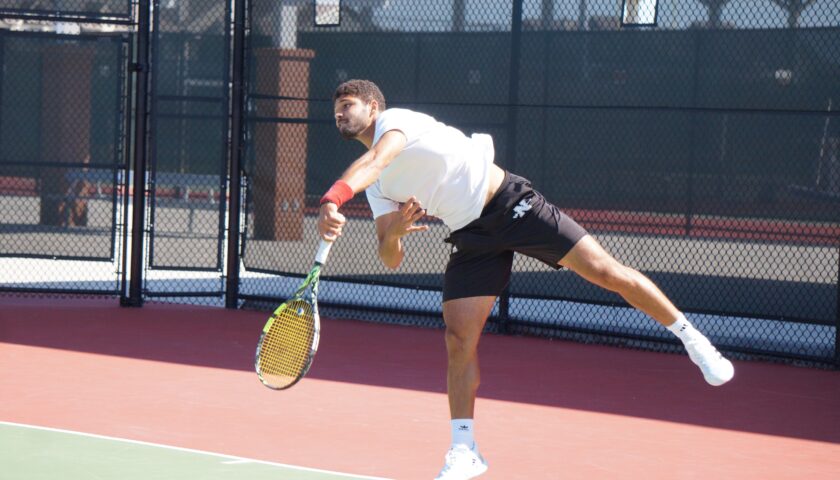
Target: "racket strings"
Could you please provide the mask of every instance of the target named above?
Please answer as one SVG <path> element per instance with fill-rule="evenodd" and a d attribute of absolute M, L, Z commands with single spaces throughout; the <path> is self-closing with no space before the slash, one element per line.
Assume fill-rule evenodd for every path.
<path fill-rule="evenodd" d="M 258 363 L 262 380 L 275 388 L 282 388 L 293 383 L 304 374 L 308 366 L 315 334 L 314 315 L 311 304 L 303 300 L 296 300 L 289 303 L 276 317 L 274 322 L 266 333 L 261 346 Z"/>

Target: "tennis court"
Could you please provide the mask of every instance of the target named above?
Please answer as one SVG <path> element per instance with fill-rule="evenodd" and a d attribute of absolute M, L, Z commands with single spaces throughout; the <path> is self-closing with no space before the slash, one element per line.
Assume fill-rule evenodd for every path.
<path fill-rule="evenodd" d="M 253 372 L 253 350 L 265 313 L 150 303 L 141 309 L 122 309 L 112 300 L 1 297 L 0 318 L 0 422 L 0 454 L 6 479 L 59 478 L 73 480 L 96 478 L 365 478 L 422 479 L 436 475 L 449 439 L 444 378 L 445 352 L 440 330 L 325 319 L 319 354 L 308 376 L 294 388 L 277 393 L 262 386 Z M 685 356 L 532 338 L 486 335 L 482 344 L 483 374 L 477 409 L 477 437 L 491 466 L 484 479 L 637 478 L 833 479 L 840 470 L 840 379 L 835 372 L 756 362 L 736 362 L 737 378 L 724 388 L 708 387 Z"/>
<path fill-rule="evenodd" d="M 475 439 L 490 467 L 481 480 L 730 480 L 840 480 L 840 0 L 135 0 L 0 1 L 0 480 L 428 479 L 436 476 L 452 439 L 441 299 L 444 270 L 453 252 L 443 218 L 421 218 L 430 231 L 405 237 L 407 255 L 397 271 L 377 259 L 377 230 L 362 192 L 340 207 L 349 221 L 326 266 L 318 297 L 322 325 L 317 357 L 304 379 L 286 391 L 266 389 L 255 372 L 255 350 L 270 312 L 295 292 L 314 258 L 321 196 L 364 150 L 336 132 L 335 87 L 351 79 L 369 79 L 381 87 L 388 106 L 422 112 L 465 133 L 492 136 L 495 165 L 530 180 L 540 193 L 580 223 L 621 263 L 645 273 L 736 367 L 735 379 L 720 388 L 709 387 L 676 338 L 620 295 L 518 254 L 480 341 L 481 380 L 475 412 Z M 448 183 L 417 176 L 411 189 Z"/>

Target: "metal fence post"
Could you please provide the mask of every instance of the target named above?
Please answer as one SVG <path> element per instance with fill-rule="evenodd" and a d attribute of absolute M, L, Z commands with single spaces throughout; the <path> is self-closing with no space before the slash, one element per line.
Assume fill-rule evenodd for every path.
<path fill-rule="evenodd" d="M 837 292 L 837 298 L 835 312 L 835 330 L 834 353 L 834 361 L 835 369 L 840 369 L 840 246 L 838 246 L 838 269 Z"/>
<path fill-rule="evenodd" d="M 692 80 L 691 91 L 690 118 L 691 133 L 688 156 L 687 182 L 686 186 L 685 223 L 685 237 L 690 237 L 693 225 L 695 186 L 697 147 L 696 136 L 698 135 L 697 130 L 699 112 L 695 109 L 698 107 L 698 84 L 700 72 L 700 57 L 702 50 L 701 42 L 704 38 L 702 31 L 696 30 L 693 35 L 694 42 L 693 43 L 694 51 Z"/>
<path fill-rule="evenodd" d="M 244 100 L 243 80 L 244 72 L 245 25 L 245 0 L 234 0 L 233 64 L 232 68 L 230 165 L 230 177 L 228 213 L 228 230 L 226 280 L 226 308 L 234 308 L 238 307 L 240 253 L 239 249 L 240 245 L 241 178 L 241 162 L 243 146 L 242 140 L 244 133 L 242 125 Z"/>
<path fill-rule="evenodd" d="M 143 305 L 142 291 L 143 269 L 144 265 L 143 246 L 145 207 L 145 187 L 147 144 L 148 91 L 150 16 L 150 0 L 138 0 L 138 20 L 136 61 L 129 66 L 135 77 L 135 105 L 134 120 L 132 220 L 129 289 L 127 297 L 122 296 L 121 305 L 138 307 Z"/>
<path fill-rule="evenodd" d="M 511 41 L 509 75 L 509 86 L 506 154 L 505 165 L 509 171 L 515 166 L 517 135 L 518 103 L 519 103 L 521 42 L 522 24 L 523 0 L 516 0 L 513 5 L 511 29 Z M 500 296 L 499 301 L 499 329 L 501 333 L 506 333 L 509 314 L 510 288 L 508 284 Z"/>

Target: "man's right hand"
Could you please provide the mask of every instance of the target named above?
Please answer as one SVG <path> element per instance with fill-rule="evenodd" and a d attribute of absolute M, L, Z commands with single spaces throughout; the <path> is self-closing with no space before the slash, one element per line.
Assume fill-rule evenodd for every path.
<path fill-rule="evenodd" d="M 321 205 L 318 220 L 318 231 L 321 237 L 328 241 L 335 241 L 342 233 L 342 229 L 346 221 L 345 216 L 338 212 L 338 208 L 334 203 L 328 202 Z"/>

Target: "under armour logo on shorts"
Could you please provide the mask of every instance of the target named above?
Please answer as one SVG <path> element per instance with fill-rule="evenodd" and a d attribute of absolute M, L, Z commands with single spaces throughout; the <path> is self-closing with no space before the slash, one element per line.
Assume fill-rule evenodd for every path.
<path fill-rule="evenodd" d="M 514 207 L 514 213 L 513 218 L 515 219 L 523 217 L 532 207 L 527 199 L 522 199 L 518 205 Z"/>

